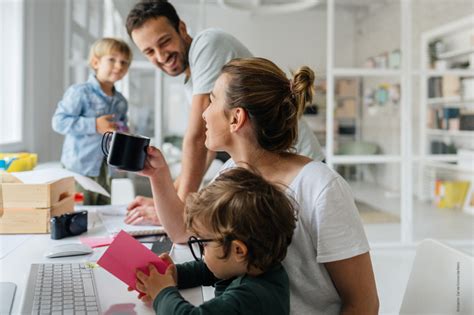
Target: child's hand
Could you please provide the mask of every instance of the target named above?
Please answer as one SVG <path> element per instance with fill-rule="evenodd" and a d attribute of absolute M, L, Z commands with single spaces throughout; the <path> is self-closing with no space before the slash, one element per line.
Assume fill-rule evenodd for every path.
<path fill-rule="evenodd" d="M 114 114 L 111 114 L 107 115 L 99 116 L 96 120 L 96 131 L 101 134 L 103 134 L 108 131 L 112 132 L 116 130 L 117 129 L 117 125 L 116 124 L 113 120 Z"/>
<path fill-rule="evenodd" d="M 173 277 L 175 283 L 177 283 L 177 270 L 175 265 L 172 259 L 169 255 L 168 253 L 161 253 L 163 254 L 159 255 L 160 259 L 161 259 L 166 263 L 168 264 L 167 271 L 167 273 L 170 269 L 170 273 Z"/>
<path fill-rule="evenodd" d="M 153 177 L 160 174 L 162 170 L 168 168 L 166 161 L 160 150 L 153 146 L 149 146 L 147 150 L 147 157 L 145 163 L 144 169 L 137 174 L 149 177 Z"/>
<path fill-rule="evenodd" d="M 161 290 L 167 287 L 176 286 L 176 283 L 173 277 L 173 265 L 169 265 L 164 275 L 159 274 L 156 268 L 153 264 L 149 264 L 149 276 L 139 270 L 138 270 L 136 274 L 137 280 L 136 286 L 138 290 L 142 292 L 146 295 L 150 297 L 152 301 L 154 300 Z M 140 298 L 144 301 L 144 296 Z"/>
<path fill-rule="evenodd" d="M 150 296 L 144 293 L 140 292 L 139 293 L 137 297 L 139 299 L 144 303 L 147 304 L 153 302 L 153 301 Z M 129 292 L 134 291 L 136 290 L 129 286 L 127 289 Z"/>

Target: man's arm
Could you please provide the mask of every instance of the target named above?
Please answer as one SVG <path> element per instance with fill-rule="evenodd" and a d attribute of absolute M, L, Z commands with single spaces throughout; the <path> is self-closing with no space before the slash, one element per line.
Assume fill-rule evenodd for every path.
<path fill-rule="evenodd" d="M 178 191 L 178 195 L 183 202 L 189 193 L 197 191 L 204 175 L 206 167 L 206 162 L 207 150 L 205 146 L 205 123 L 202 117 L 203 112 L 205 111 L 209 104 L 209 94 L 201 94 L 192 96 L 191 110 L 188 125 L 183 142 L 183 148 L 182 169 L 179 180 Z"/>
<path fill-rule="evenodd" d="M 342 300 L 342 305 L 341 314 L 378 314 L 379 304 L 374 276 L 369 252 L 350 258 L 324 264 Z"/>

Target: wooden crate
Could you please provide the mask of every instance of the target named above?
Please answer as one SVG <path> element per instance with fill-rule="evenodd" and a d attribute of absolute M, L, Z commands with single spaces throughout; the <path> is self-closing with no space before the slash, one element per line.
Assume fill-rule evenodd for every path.
<path fill-rule="evenodd" d="M 50 221 L 51 217 L 74 211 L 74 198 L 73 195 L 66 197 L 50 207 L 46 208 L 17 207 L 13 208 L 0 208 L 0 234 L 23 234 L 46 233 L 50 233 Z"/>
<path fill-rule="evenodd" d="M 75 191 L 74 177 L 67 177 L 43 184 L 26 184 L 22 183 L 13 176 L 5 172 L 0 174 L 0 208 L 50 208 L 66 198 L 74 195 Z"/>

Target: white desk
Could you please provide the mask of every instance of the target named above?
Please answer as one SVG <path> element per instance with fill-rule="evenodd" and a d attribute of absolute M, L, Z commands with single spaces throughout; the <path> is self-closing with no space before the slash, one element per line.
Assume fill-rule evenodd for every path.
<path fill-rule="evenodd" d="M 77 263 L 97 261 L 106 249 L 106 247 L 95 248 L 93 253 L 88 255 L 58 258 L 50 259 L 43 256 L 49 247 L 63 243 L 78 243 L 80 236 L 102 236 L 106 235 L 106 231 L 97 215 L 93 210 L 89 210 L 88 217 L 88 232 L 75 237 L 70 237 L 59 240 L 52 240 L 49 234 L 41 234 L 28 236 L 20 235 L 17 237 L 10 235 L 0 235 L 0 243 L 4 243 L 0 248 L 4 250 L 0 255 L 0 282 L 12 282 L 16 284 L 17 288 L 11 314 L 20 314 L 23 298 L 27 283 L 31 263 Z M 176 263 L 192 260 L 192 256 L 187 246 L 177 245 L 172 251 L 171 256 Z M 192 288 L 194 289 L 181 290 L 182 295 L 189 301 L 202 301 L 203 295 L 201 288 Z M 208 299 L 212 291 L 207 290 L 204 294 Z M 118 281 L 118 285 L 123 285 L 124 292 L 128 287 L 123 283 Z M 5 245 L 5 241 L 13 245 Z M 130 292 L 136 296 L 136 293 Z"/>

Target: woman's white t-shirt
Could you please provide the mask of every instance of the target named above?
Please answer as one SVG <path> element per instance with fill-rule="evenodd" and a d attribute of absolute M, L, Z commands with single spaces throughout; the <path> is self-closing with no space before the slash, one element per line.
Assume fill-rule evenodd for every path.
<path fill-rule="evenodd" d="M 290 313 L 299 315 L 306 314 L 340 314 L 341 300 L 324 265 L 326 263 L 350 258 L 368 252 L 369 246 L 358 211 L 355 205 L 350 187 L 344 179 L 325 164 L 320 162 L 310 162 L 303 167 L 289 186 L 287 192 L 297 201 L 299 208 L 298 220 L 292 241 L 283 264 L 289 276 L 290 284 Z M 234 161 L 230 160 L 223 165 L 221 171 L 235 166 Z"/>

